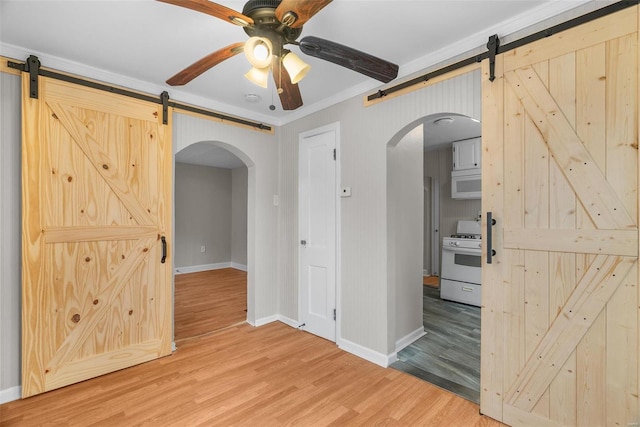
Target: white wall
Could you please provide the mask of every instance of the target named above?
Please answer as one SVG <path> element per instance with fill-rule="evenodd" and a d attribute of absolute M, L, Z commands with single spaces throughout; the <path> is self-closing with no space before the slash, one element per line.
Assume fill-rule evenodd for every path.
<path fill-rule="evenodd" d="M 232 195 L 231 218 L 231 261 L 234 266 L 246 266 L 247 262 L 247 226 L 248 170 L 246 167 L 232 169 Z"/>
<path fill-rule="evenodd" d="M 394 309 L 389 315 L 389 322 L 395 330 L 396 351 L 424 332 L 423 323 L 423 297 L 422 293 L 424 217 L 423 153 L 424 141 L 423 125 L 419 125 L 407 134 L 395 145 L 389 145 L 387 149 L 387 207 L 388 281 L 390 301 L 395 300 L 390 306 Z"/>
<path fill-rule="evenodd" d="M 247 274 L 248 308 L 247 318 L 250 323 L 259 325 L 276 319 L 278 312 L 277 254 L 275 250 L 278 233 L 278 208 L 273 205 L 273 196 L 278 194 L 278 162 L 276 137 L 272 134 L 251 130 L 237 126 L 232 126 L 215 121 L 184 114 L 174 114 L 174 153 L 194 143 L 205 142 L 220 146 L 230 151 L 242 160 L 248 168 L 247 239 Z"/>
<path fill-rule="evenodd" d="M 339 120 L 341 124 L 341 151 L 338 156 L 341 170 L 341 186 L 352 186 L 352 197 L 341 199 L 341 305 L 338 309 L 341 317 L 341 328 L 338 332 L 338 345 L 377 361 L 391 360 L 395 354 L 396 332 L 391 326 L 391 312 L 395 306 L 390 300 L 387 279 L 387 176 L 386 165 L 387 145 L 394 137 L 399 139 L 425 116 L 440 112 L 458 113 L 480 119 L 481 104 L 480 89 L 480 71 L 475 71 L 366 108 L 361 97 L 356 97 L 283 126 L 279 131 L 279 183 L 280 203 L 279 218 L 280 230 L 278 243 L 279 259 L 278 273 L 280 314 L 297 319 L 297 182 L 298 134 Z"/>
<path fill-rule="evenodd" d="M 0 72 L 0 198 L 2 205 L 0 212 L 0 234 L 2 241 L 0 248 L 0 403 L 19 397 L 21 365 L 20 353 L 21 339 L 21 191 L 21 152 L 20 77 Z"/>

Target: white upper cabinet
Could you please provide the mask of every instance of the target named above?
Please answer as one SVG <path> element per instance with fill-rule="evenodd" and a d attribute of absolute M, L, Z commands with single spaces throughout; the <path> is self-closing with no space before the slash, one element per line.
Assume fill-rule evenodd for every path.
<path fill-rule="evenodd" d="M 480 169 L 481 167 L 481 137 L 472 139 L 453 142 L 453 170 L 455 171 L 459 170 Z"/>

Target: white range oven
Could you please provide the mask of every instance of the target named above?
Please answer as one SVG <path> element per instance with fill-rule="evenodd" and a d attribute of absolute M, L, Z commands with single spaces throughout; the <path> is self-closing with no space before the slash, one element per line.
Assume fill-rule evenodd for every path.
<path fill-rule="evenodd" d="M 460 220 L 457 225 L 457 233 L 443 239 L 442 252 L 442 262 L 440 286 L 440 298 L 477 306 L 481 305 L 481 259 L 482 255 L 481 240 L 481 230 L 479 221 L 466 221 Z"/>

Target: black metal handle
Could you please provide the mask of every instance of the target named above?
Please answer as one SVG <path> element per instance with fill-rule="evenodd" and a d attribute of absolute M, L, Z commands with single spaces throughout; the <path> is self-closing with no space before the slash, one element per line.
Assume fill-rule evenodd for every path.
<path fill-rule="evenodd" d="M 166 262 L 167 252 L 167 244 L 165 236 L 163 236 L 161 237 L 162 249 L 162 254 L 161 263 L 165 263 Z"/>
<path fill-rule="evenodd" d="M 487 264 L 492 264 L 492 257 L 496 255 L 496 251 L 492 247 L 492 227 L 496 224 L 496 220 L 492 218 L 492 212 L 487 212 L 486 218 L 487 222 L 487 236 L 486 240 L 487 254 Z"/>

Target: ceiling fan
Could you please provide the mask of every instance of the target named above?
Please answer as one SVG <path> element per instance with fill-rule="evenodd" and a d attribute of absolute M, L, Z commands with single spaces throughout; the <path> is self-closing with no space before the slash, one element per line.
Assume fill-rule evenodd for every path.
<path fill-rule="evenodd" d="M 297 45 L 303 53 L 334 63 L 386 83 L 397 77 L 398 65 L 389 62 L 358 50 L 319 37 L 307 36 L 298 41 L 304 24 L 333 0 L 250 0 L 244 5 L 242 13 L 208 0 L 157 0 L 162 2 L 180 6 L 210 15 L 242 27 L 250 37 L 248 41 L 235 43 L 220 49 L 197 61 L 168 79 L 167 83 L 172 86 L 184 85 L 221 62 L 243 52 L 253 67 L 245 76 L 254 83 L 266 88 L 269 71 L 271 71 L 284 110 L 293 110 L 303 105 L 298 83 L 311 68 L 285 46 L 289 44 Z"/>

